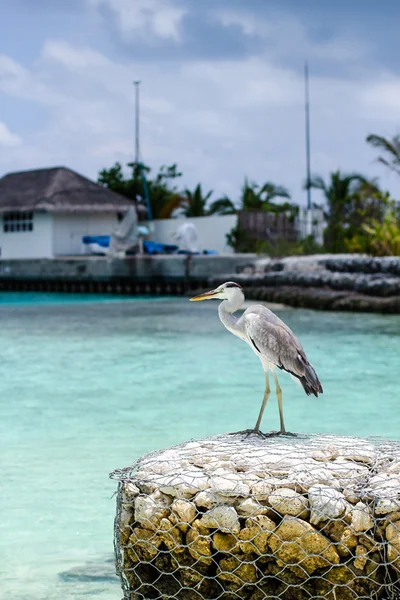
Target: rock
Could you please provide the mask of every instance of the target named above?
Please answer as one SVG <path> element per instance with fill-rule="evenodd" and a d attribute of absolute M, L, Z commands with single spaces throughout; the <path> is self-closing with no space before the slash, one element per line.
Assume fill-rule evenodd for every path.
<path fill-rule="evenodd" d="M 159 551 L 159 548 L 162 542 L 161 538 L 152 530 L 135 527 L 129 539 L 128 554 L 130 558 L 134 563 L 140 560 L 146 562 L 153 560 L 157 555 Z"/>
<path fill-rule="evenodd" d="M 160 522 L 158 532 L 159 537 L 163 541 L 167 548 L 169 550 L 175 553 L 184 552 L 185 550 L 183 543 L 183 537 L 182 533 L 177 526 L 173 525 L 168 519 L 164 518 Z"/>
<path fill-rule="evenodd" d="M 137 473 L 137 477 L 135 487 L 136 487 L 144 494 L 148 495 L 155 491 L 158 487 L 156 483 L 155 482 L 145 478 L 149 477 L 148 476 L 148 475 L 145 471 L 144 473 Z M 143 479 L 140 478 L 143 477 Z"/>
<path fill-rule="evenodd" d="M 125 482 L 122 487 L 122 503 L 131 505 L 134 503 L 134 499 L 140 494 L 140 491 L 138 487 L 134 484 L 129 482 Z"/>
<path fill-rule="evenodd" d="M 372 515 L 368 506 L 362 502 L 358 502 L 352 510 L 352 515 L 351 526 L 354 532 L 362 532 L 367 531 L 373 527 L 374 523 Z"/>
<path fill-rule="evenodd" d="M 324 577 L 330 582 L 334 584 L 339 586 L 343 586 L 351 582 L 354 578 L 354 574 L 348 566 L 344 565 L 340 565 L 338 566 L 334 566 L 329 569 L 325 574 L 324 572 Z"/>
<path fill-rule="evenodd" d="M 193 501 L 196 506 L 201 508 L 205 508 L 209 510 L 216 506 L 218 503 L 215 494 L 209 491 L 203 491 L 198 493 L 195 497 Z"/>
<path fill-rule="evenodd" d="M 362 570 L 365 568 L 367 562 L 368 556 L 368 552 L 366 548 L 362 545 L 357 545 L 355 550 L 356 556 L 356 557 L 353 563 L 355 568 Z"/>
<path fill-rule="evenodd" d="M 194 469 L 194 466 L 191 471 L 184 471 L 178 475 L 165 475 L 159 478 L 160 486 L 160 491 L 173 497 L 189 499 L 196 495 L 199 492 L 208 488 L 210 484 L 208 476 L 200 469 Z"/>
<path fill-rule="evenodd" d="M 342 556 L 349 556 L 358 544 L 358 539 L 353 530 L 347 527 L 344 530 L 342 535 L 340 539 L 340 543 L 338 547 L 338 553 Z"/>
<path fill-rule="evenodd" d="M 289 488 L 282 488 L 271 493 L 268 499 L 269 505 L 276 511 L 282 515 L 290 515 L 305 518 L 309 515 L 308 502 L 306 498 L 294 490 Z"/>
<path fill-rule="evenodd" d="M 202 526 L 212 529 L 218 529 L 224 532 L 237 534 L 240 530 L 240 526 L 238 516 L 235 509 L 230 506 L 217 506 L 203 514 L 200 520 Z"/>
<path fill-rule="evenodd" d="M 397 558 L 400 552 L 400 520 L 388 524 L 386 528 L 386 539 L 389 543 L 393 550 L 392 550 L 391 554 Z M 392 551 L 395 550 L 395 552 Z"/>
<path fill-rule="evenodd" d="M 245 526 L 240 532 L 238 537 L 240 550 L 245 554 L 257 553 L 258 554 L 263 555 L 267 553 L 268 540 L 271 535 L 276 529 L 276 524 L 269 518 L 263 515 L 246 519 Z"/>
<path fill-rule="evenodd" d="M 211 487 L 218 495 L 227 496 L 248 496 L 250 492 L 249 486 L 244 483 L 241 477 L 231 472 L 227 471 L 223 474 L 221 473 L 216 476 L 211 476 Z"/>
<path fill-rule="evenodd" d="M 395 474 L 382 472 L 373 476 L 369 481 L 368 488 L 366 489 L 366 493 L 371 495 L 380 499 L 391 499 L 389 500 L 397 499 L 399 495 L 400 485 L 400 474 Z"/>
<path fill-rule="evenodd" d="M 320 522 L 332 519 L 336 519 L 344 514 L 347 506 L 344 496 L 341 492 L 326 485 L 318 484 L 310 487 L 308 494 L 311 511 L 310 522 L 315 525 L 319 524 Z"/>
<path fill-rule="evenodd" d="M 126 505 L 122 505 L 120 513 L 119 529 L 120 535 L 119 542 L 122 546 L 126 545 L 131 534 L 132 533 L 131 526 L 134 522 L 134 512 L 132 507 L 125 508 Z"/>
<path fill-rule="evenodd" d="M 190 555 L 195 559 L 202 563 L 209 565 L 212 564 L 212 560 L 211 539 L 210 532 L 207 528 L 203 527 L 199 520 L 193 522 L 191 529 L 186 533 L 186 543 L 188 547 Z"/>
<path fill-rule="evenodd" d="M 340 542 L 343 535 L 343 533 L 347 526 L 342 520 L 333 520 L 324 523 L 321 529 L 321 533 L 328 536 L 331 539 L 336 542 Z"/>
<path fill-rule="evenodd" d="M 399 511 L 400 509 L 400 500 L 398 500 L 387 498 L 380 498 L 376 504 L 374 511 L 375 515 L 385 515 L 392 512 Z"/>
<path fill-rule="evenodd" d="M 141 495 L 136 498 L 135 503 L 135 520 L 146 528 L 156 530 L 158 527 L 161 519 L 167 517 L 170 512 L 170 506 L 172 503 L 172 498 L 157 490 L 148 496 Z"/>
<path fill-rule="evenodd" d="M 191 502 L 187 500 L 183 499 L 178 499 L 173 501 L 171 505 L 171 512 L 177 516 L 177 521 L 178 525 L 188 525 L 192 523 L 195 519 L 198 513 L 195 505 Z"/>
<path fill-rule="evenodd" d="M 247 584 L 257 582 L 257 571 L 256 567 L 253 563 L 241 561 L 241 557 L 231 556 L 232 557 L 222 559 L 219 564 L 216 577 L 227 584 L 228 589 L 237 589 Z"/>
<path fill-rule="evenodd" d="M 266 501 L 273 490 L 273 487 L 267 482 L 263 480 L 259 480 L 252 484 L 251 488 L 251 492 L 255 500 L 260 501 L 258 502 Z"/>
<path fill-rule="evenodd" d="M 337 459 L 327 464 L 326 467 L 331 473 L 338 483 L 340 488 L 345 489 L 353 490 L 358 483 L 366 479 L 369 474 L 369 468 L 364 464 L 353 462 L 342 457 L 338 457 Z"/>
<path fill-rule="evenodd" d="M 130 594 L 164 598 L 174 595 L 181 600 L 220 600 L 279 598 L 283 600 L 303 600 L 316 597 L 328 600 L 356 600 L 360 597 L 382 597 L 385 573 L 384 561 L 390 562 L 393 578 L 400 575 L 400 445 L 377 440 L 372 443 L 342 436 L 302 436 L 292 439 L 273 437 L 265 439 L 237 434 L 193 442 L 151 455 L 117 474 L 120 483 L 116 534 L 117 562 Z"/>
<path fill-rule="evenodd" d="M 312 486 L 316 484 L 327 484 L 331 487 L 338 487 L 339 483 L 335 479 L 331 471 L 327 468 L 319 467 L 319 466 L 311 468 L 304 468 L 302 464 L 300 468 L 289 472 L 288 479 L 290 482 L 295 484 L 296 490 L 300 489 L 301 491 L 305 492 Z"/>
<path fill-rule="evenodd" d="M 238 541 L 236 537 L 230 533 L 226 533 L 216 532 L 213 536 L 213 546 L 217 551 L 222 552 L 228 552 L 228 553 L 236 551 L 239 549 Z"/>
<path fill-rule="evenodd" d="M 284 565 L 288 565 L 293 572 L 304 580 L 317 569 L 339 564 L 340 560 L 338 553 L 331 541 L 324 536 L 311 525 L 305 521 L 298 518 L 285 516 L 282 522 L 276 530 L 270 537 L 268 543 L 276 558 Z"/>
<path fill-rule="evenodd" d="M 250 516 L 263 515 L 268 514 L 269 508 L 260 504 L 260 503 L 255 500 L 251 498 L 246 499 L 242 500 L 236 505 L 236 510 L 239 516 L 249 517 Z"/>
<path fill-rule="evenodd" d="M 357 536 L 359 544 L 364 546 L 368 551 L 368 552 L 372 552 L 379 551 L 379 545 L 378 543 L 373 536 L 373 531 L 371 534 L 367 534 L 363 533 Z"/>

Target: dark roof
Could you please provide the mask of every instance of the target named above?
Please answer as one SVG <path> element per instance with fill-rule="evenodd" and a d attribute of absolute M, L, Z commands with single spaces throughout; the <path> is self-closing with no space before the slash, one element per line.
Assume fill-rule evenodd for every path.
<path fill-rule="evenodd" d="M 51 212 L 113 212 L 117 210 L 124 210 L 133 205 L 128 199 L 108 189 L 65 167 L 51 168 L 17 172 L 7 174 L 0 179 L 0 213 L 16 210 L 21 211 L 43 210 Z"/>

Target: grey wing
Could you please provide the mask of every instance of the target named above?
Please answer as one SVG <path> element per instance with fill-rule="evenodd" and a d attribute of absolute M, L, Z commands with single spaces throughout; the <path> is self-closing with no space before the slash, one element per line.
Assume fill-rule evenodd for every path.
<path fill-rule="evenodd" d="M 268 309 L 262 310 L 266 307 L 254 307 L 258 310 L 247 310 L 242 317 L 246 332 L 257 353 L 279 368 L 288 372 L 300 381 L 307 395 L 322 393 L 322 386 L 314 369 L 308 360 L 303 348 L 290 328 Z"/>

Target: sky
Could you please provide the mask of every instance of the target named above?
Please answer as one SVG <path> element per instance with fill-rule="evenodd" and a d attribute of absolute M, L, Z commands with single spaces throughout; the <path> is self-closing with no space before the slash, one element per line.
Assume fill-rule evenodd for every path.
<path fill-rule="evenodd" d="M 156 171 L 160 165 L 176 163 L 183 175 L 180 185 L 192 188 L 199 182 L 216 197 L 226 194 L 236 202 L 245 177 L 260 184 L 269 181 L 288 187 L 295 202 L 306 203 L 305 183 L 304 62 L 310 63 L 311 171 L 326 178 L 333 169 L 379 177 L 383 188 L 400 200 L 400 179 L 376 162 L 377 152 L 364 141 L 369 132 L 391 137 L 400 131 L 400 39 L 398 35 L 399 0 L 351 0 L 137 0 L 0 0 L 0 176 L 7 172 L 64 165 L 95 180 L 100 169 L 111 166 L 118 160 L 124 165 L 134 159 L 134 80 L 140 80 L 140 137 L 141 159 Z"/>

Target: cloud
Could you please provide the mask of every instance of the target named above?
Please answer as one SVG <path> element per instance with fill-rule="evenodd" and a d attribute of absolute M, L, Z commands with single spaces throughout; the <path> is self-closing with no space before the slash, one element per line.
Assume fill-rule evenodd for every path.
<path fill-rule="evenodd" d="M 5 147 L 17 147 L 22 145 L 22 139 L 20 136 L 13 133 L 9 130 L 5 123 L 0 121 L 0 146 Z"/>
<path fill-rule="evenodd" d="M 398 121 L 400 117 L 400 105 L 399 101 L 400 95 L 400 77 L 387 73 L 383 73 L 380 77 L 376 78 L 372 84 L 364 89 L 361 95 L 362 106 L 367 115 L 378 118 L 390 121 Z"/>
<path fill-rule="evenodd" d="M 58 104 L 63 100 L 63 96 L 53 86 L 42 81 L 41 73 L 35 70 L 31 71 L 7 55 L 0 55 L 0 91 L 13 97 L 27 99 L 45 104 Z"/>
<path fill-rule="evenodd" d="M 24 98 L 27 108 L 32 101 L 46 107 L 47 120 L 25 135 L 22 143 L 0 156 L 0 167 L 10 169 L 63 164 L 95 178 L 100 169 L 111 165 L 117 160 L 124 164 L 132 160 L 134 152 L 134 98 L 133 79 L 141 79 L 141 147 L 143 160 L 153 167 L 176 162 L 184 174 L 181 184 L 193 187 L 199 181 L 217 194 L 228 194 L 236 201 L 245 175 L 258 182 L 269 180 L 289 186 L 296 202 L 306 197 L 301 188 L 305 170 L 304 135 L 304 92 L 302 70 L 278 63 L 268 53 L 221 60 L 171 60 L 163 62 L 132 59 L 113 60 L 106 54 L 88 45 L 79 46 L 64 39 L 50 39 L 44 42 L 41 54 L 34 59 L 30 68 L 6 56 L 0 57 L 0 90 L 10 97 Z M 382 173 L 373 161 L 374 155 L 364 141 L 368 132 L 382 132 L 382 124 L 395 128 L 399 117 L 395 99 L 398 82 L 394 74 L 382 75 L 378 70 L 359 71 L 352 79 L 311 73 L 311 114 L 312 170 L 325 176 L 336 168 L 349 171 L 358 170 L 375 175 Z M 391 180 L 390 187 L 396 190 L 396 183 Z"/>
<path fill-rule="evenodd" d="M 225 28 L 234 28 L 250 39 L 258 38 L 264 42 L 264 49 L 267 49 L 270 57 L 291 59 L 301 57 L 317 60 L 324 60 L 340 62 L 355 62 L 366 58 L 370 52 L 370 46 L 345 32 L 335 32 L 334 37 L 325 35 L 322 39 L 312 39 L 304 24 L 297 18 L 293 17 L 287 13 L 283 14 L 272 11 L 266 16 L 246 9 L 236 10 L 229 8 L 218 8 L 213 13 L 213 18 Z"/>
<path fill-rule="evenodd" d="M 156 39 L 168 40 L 176 43 L 180 42 L 182 33 L 181 28 L 182 20 L 188 9 L 169 0 L 87 0 L 89 6 L 98 11 L 105 10 L 107 14 L 111 14 L 124 41 L 129 43 L 135 38 L 139 37 L 142 42 L 151 44 Z"/>

